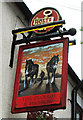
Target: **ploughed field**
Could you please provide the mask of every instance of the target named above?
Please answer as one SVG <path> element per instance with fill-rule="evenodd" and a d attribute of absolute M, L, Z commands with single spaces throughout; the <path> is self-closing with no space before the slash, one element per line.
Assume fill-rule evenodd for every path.
<path fill-rule="evenodd" d="M 18 95 L 19 97 L 23 96 L 34 95 L 43 94 L 50 93 L 59 92 L 60 91 L 61 83 L 61 75 L 59 75 L 59 76 L 55 78 L 55 82 L 53 83 L 49 82 L 49 84 L 46 84 L 47 80 L 47 78 L 44 78 L 43 82 L 41 82 L 38 78 L 37 82 L 30 87 L 26 86 L 28 87 L 24 89 L 23 87 L 23 83 L 24 82 L 20 83 L 19 87 L 19 91 Z"/>

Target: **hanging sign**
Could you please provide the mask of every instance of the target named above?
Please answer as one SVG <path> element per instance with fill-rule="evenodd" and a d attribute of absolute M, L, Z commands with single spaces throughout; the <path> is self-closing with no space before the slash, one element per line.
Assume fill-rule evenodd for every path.
<path fill-rule="evenodd" d="M 45 7 L 47 8 L 44 8 L 36 12 L 33 16 L 30 23 L 30 26 L 34 26 L 48 23 L 52 23 L 52 22 L 61 20 L 62 19 L 59 13 L 56 9 L 49 7 Z M 36 34 L 44 34 L 54 30 L 55 32 L 57 30 L 57 26 L 54 27 L 53 25 L 53 27 L 51 26 L 47 28 L 43 28 L 36 30 L 35 31 Z"/>
<path fill-rule="evenodd" d="M 68 60 L 68 38 L 64 38 L 57 40 L 53 40 L 51 41 L 49 40 L 37 43 L 32 43 L 34 44 L 20 46 L 19 49 L 17 65 L 15 81 L 13 97 L 12 106 L 12 113 L 22 112 L 29 111 L 48 110 L 53 110 L 62 108 L 66 108 L 66 100 L 67 82 L 67 78 Z"/>

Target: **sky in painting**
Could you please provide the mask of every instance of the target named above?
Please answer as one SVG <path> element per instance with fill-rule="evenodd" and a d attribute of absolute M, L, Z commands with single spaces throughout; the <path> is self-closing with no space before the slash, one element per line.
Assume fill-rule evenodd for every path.
<path fill-rule="evenodd" d="M 62 66 L 62 57 L 63 53 L 62 55 L 63 51 L 62 53 L 63 49 L 63 43 L 57 43 L 59 44 L 54 44 L 45 46 L 32 48 L 28 49 L 24 49 L 23 51 L 22 64 L 21 70 L 23 78 L 24 78 L 25 74 L 25 68 L 26 60 L 33 59 L 31 60 L 35 63 L 33 64 L 38 64 L 39 66 L 39 75 L 41 72 L 42 69 L 47 75 L 46 69 L 46 66 L 48 62 L 48 60 L 49 62 L 54 55 L 59 55 L 59 59 L 58 68 L 59 71 L 58 71 L 61 75 L 61 69 L 60 69 Z"/>

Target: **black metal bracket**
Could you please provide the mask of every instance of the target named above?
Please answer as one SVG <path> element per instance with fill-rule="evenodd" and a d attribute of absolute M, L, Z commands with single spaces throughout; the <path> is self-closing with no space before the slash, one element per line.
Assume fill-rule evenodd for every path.
<path fill-rule="evenodd" d="M 13 65 L 13 61 L 14 57 L 15 46 L 20 44 L 27 43 L 25 44 L 29 44 L 34 41 L 35 41 L 39 42 L 38 41 L 50 40 L 50 38 L 55 37 L 61 37 L 61 38 L 65 35 L 71 35 L 72 36 L 76 34 L 76 29 L 74 28 L 70 28 L 72 29 L 67 30 L 64 28 L 63 27 L 63 31 L 59 29 L 57 29 L 57 32 L 55 32 L 43 35 L 39 36 L 35 36 L 31 37 L 32 33 L 32 31 L 33 31 L 38 28 L 46 27 L 47 26 L 61 24 L 65 24 L 65 21 L 63 20 L 59 20 L 61 21 L 57 21 L 52 23 L 48 23 L 43 25 L 39 25 L 26 28 L 19 29 L 15 30 L 12 31 L 13 37 L 12 45 L 11 49 L 11 53 L 10 64 L 9 65 L 12 69 Z M 23 35 L 23 39 L 17 40 L 16 41 L 17 35 L 18 34 L 22 34 Z M 24 32 L 28 32 L 29 33 L 27 37 L 26 35 L 25 37 Z M 74 41 L 73 42 L 74 44 Z"/>
<path fill-rule="evenodd" d="M 55 28 L 57 26 L 62 27 L 63 24 L 65 24 L 65 20 L 58 20 L 60 21 L 56 21 L 49 23 L 39 25 L 31 26 L 30 26 L 27 28 L 22 28 L 14 30 L 12 30 L 12 34 L 20 33 L 27 32 L 36 31 L 34 30 L 40 29 L 44 27 L 50 27 L 51 25 L 51 28 L 54 24 Z"/>
<path fill-rule="evenodd" d="M 12 68 L 13 68 L 13 64 L 14 54 L 16 42 L 17 34 L 13 34 L 13 39 L 11 49 L 11 53 L 10 62 L 9 66 Z M 26 43 L 25 41 L 26 44 L 30 44 L 29 38 L 32 34 L 31 31 L 27 37 L 22 33 L 21 34 L 23 35 L 23 39 L 26 39 Z M 28 40 L 27 41 L 27 39 L 28 39 Z M 19 42 L 19 44 L 20 44 L 20 43 Z"/>
<path fill-rule="evenodd" d="M 14 33 L 13 38 L 11 49 L 11 52 L 10 63 L 9 65 L 12 69 L 13 65 L 14 54 L 15 48 L 15 44 L 17 35 L 15 34 Z"/>

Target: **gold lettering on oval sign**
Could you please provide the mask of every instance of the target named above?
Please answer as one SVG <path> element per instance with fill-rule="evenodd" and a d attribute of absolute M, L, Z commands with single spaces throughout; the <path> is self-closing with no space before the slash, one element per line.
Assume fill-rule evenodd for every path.
<path fill-rule="evenodd" d="M 38 17 L 35 19 L 34 20 L 33 25 L 38 25 L 43 24 L 50 23 L 54 21 L 54 17 L 50 17 L 52 14 L 52 10 L 48 9 L 43 12 L 44 18 L 38 18 Z M 42 30 L 46 31 L 46 28 L 42 28 L 37 31 L 42 31 Z"/>

